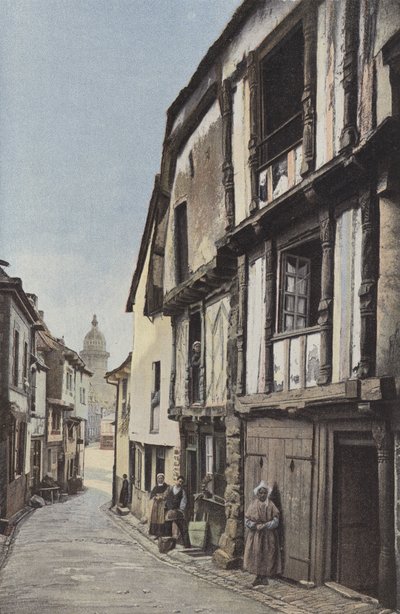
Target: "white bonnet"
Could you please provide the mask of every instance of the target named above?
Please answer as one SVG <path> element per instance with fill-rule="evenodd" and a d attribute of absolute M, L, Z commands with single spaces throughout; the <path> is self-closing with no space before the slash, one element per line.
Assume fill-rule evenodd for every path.
<path fill-rule="evenodd" d="M 261 482 L 255 487 L 253 491 L 255 496 L 257 496 L 259 490 L 262 488 L 266 489 L 268 493 L 268 497 L 271 491 L 271 490 L 267 483 L 263 480 L 261 480 Z"/>

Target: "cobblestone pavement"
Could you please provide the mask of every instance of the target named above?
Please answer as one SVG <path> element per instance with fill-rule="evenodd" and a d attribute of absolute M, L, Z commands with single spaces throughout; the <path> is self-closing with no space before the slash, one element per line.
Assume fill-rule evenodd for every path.
<path fill-rule="evenodd" d="M 85 483 L 88 489 L 84 494 L 69 498 L 67 502 L 45 507 L 32 513 L 19 525 L 12 541 L 6 562 L 0 573 L 0 614 L 118 614 L 159 612 L 167 614 L 188 613 L 221 614 L 265 614 L 276 612 L 287 614 L 328 614 L 343 613 L 390 614 L 374 601 L 352 600 L 325 586 L 311 589 L 301 588 L 279 580 L 272 580 L 268 587 L 254 589 L 250 587 L 253 576 L 242 571 L 227 571 L 216 568 L 209 556 L 192 557 L 178 549 L 164 555 L 159 554 L 157 545 L 147 534 L 147 526 L 140 523 L 131 515 L 120 517 L 110 510 L 112 452 L 89 448 L 87 454 Z"/>
<path fill-rule="evenodd" d="M 227 585 L 213 586 L 200 578 L 188 574 L 171 560 L 161 561 L 100 509 L 110 499 L 110 487 L 112 452 L 88 449 L 85 481 L 88 489 L 85 493 L 71 497 L 66 502 L 47 506 L 32 513 L 19 525 L 14 535 L 5 563 L 0 572 L 0 614 L 113 614 L 148 613 L 159 612 L 165 614 L 183 613 L 228 614 L 270 614 L 272 610 L 257 602 L 230 590 Z"/>
<path fill-rule="evenodd" d="M 139 544 L 161 560 L 173 561 L 177 568 L 181 569 L 213 584 L 226 587 L 235 593 L 248 597 L 263 604 L 272 610 L 284 614 L 335 614 L 339 613 L 360 614 L 389 614 L 393 611 L 382 608 L 373 598 L 357 596 L 354 592 L 353 598 L 349 598 L 326 586 L 314 588 L 304 588 L 276 579 L 270 580 L 268 586 L 255 589 L 250 587 L 251 582 L 255 576 L 241 570 L 223 570 L 216 567 L 209 556 L 195 558 L 179 550 L 174 550 L 167 554 L 159 554 L 157 544 L 147 535 L 147 526 L 142 524 L 133 515 L 119 516 L 107 509 L 107 514 L 113 514 L 114 520 L 122 529 L 130 534 Z"/>

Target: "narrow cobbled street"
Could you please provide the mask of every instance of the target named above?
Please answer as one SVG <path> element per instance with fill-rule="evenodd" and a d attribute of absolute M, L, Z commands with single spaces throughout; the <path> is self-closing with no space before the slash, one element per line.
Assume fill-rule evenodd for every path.
<path fill-rule="evenodd" d="M 158 560 L 127 535 L 101 508 L 110 500 L 113 452 L 90 447 L 86 452 L 85 482 L 87 489 L 85 493 L 70 497 L 68 501 L 47 506 L 34 512 L 21 523 L 15 533 L 5 564 L 0 573 L 0 614 L 123 614 L 133 611 L 143 614 L 151 612 L 176 613 L 207 613 L 232 614 L 242 612 L 253 614 L 273 612 L 268 607 L 227 589 L 212 585 L 181 570 Z"/>

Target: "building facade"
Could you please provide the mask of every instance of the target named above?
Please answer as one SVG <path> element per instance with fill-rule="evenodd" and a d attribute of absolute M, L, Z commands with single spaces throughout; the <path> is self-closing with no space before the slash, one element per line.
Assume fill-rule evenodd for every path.
<path fill-rule="evenodd" d="M 32 393 L 32 375 L 31 366 L 35 360 L 35 339 L 36 329 L 40 327 L 37 314 L 28 296 L 23 290 L 21 279 L 8 276 L 4 269 L 0 267 L 0 376 L 0 393 L 1 397 L 0 408 L 0 495 L 0 518 L 8 519 L 24 507 L 30 494 L 30 456 Z"/>
<path fill-rule="evenodd" d="M 170 393 L 172 333 L 170 318 L 163 314 L 162 307 L 163 268 L 164 264 L 163 249 L 167 220 L 168 202 L 157 177 L 155 183 L 135 271 L 133 277 L 127 307 L 127 311 L 133 314 L 133 346 L 131 366 L 131 408 L 129 428 L 130 446 L 130 473 L 132 481 L 132 511 L 138 518 L 147 518 L 149 514 L 149 495 L 156 482 L 156 475 L 161 472 L 165 474 L 166 482 L 170 484 L 180 474 L 180 449 L 179 426 L 168 420 L 168 410 L 170 402 Z"/>
<path fill-rule="evenodd" d="M 45 362 L 45 354 L 37 347 L 40 346 L 40 338 L 39 331 L 35 332 L 35 341 L 36 353 L 35 360 L 31 366 L 31 421 L 30 425 L 31 449 L 31 455 L 30 464 L 31 468 L 30 477 L 30 489 L 32 493 L 37 493 L 41 481 L 46 474 L 47 467 L 45 461 L 46 436 L 47 398 L 47 379 L 49 369 Z M 29 293 L 28 297 L 37 311 L 37 296 Z M 42 323 L 43 319 L 43 312 L 38 311 L 38 318 Z"/>
<path fill-rule="evenodd" d="M 398 485 L 399 291 L 399 192 L 398 177 L 400 13 L 390 0 L 244 1 L 169 110 L 159 183 L 167 212 L 156 236 L 147 234 L 153 249 L 147 283 L 161 270 L 156 299 L 159 312 L 171 317 L 172 339 L 163 336 L 163 347 L 169 342 L 172 352 L 169 416 L 179 426 L 181 438 L 181 469 L 186 477 L 192 508 L 204 489 L 214 542 L 219 539 L 214 561 L 226 567 L 240 565 L 244 536 L 243 514 L 256 483 L 265 478 L 281 511 L 281 540 L 285 577 L 320 584 L 329 579 L 377 597 L 389 608 L 397 603 L 396 576 L 400 570 L 398 543 L 400 520 L 394 500 Z M 141 370 L 132 363 L 132 383 Z M 139 318 L 146 308 L 138 306 Z"/>
<path fill-rule="evenodd" d="M 128 476 L 130 482 L 132 478 L 131 475 L 129 453 L 130 448 L 129 441 L 129 427 L 131 407 L 131 386 L 130 382 L 131 374 L 131 354 L 130 352 L 124 362 L 112 371 L 106 373 L 106 379 L 108 383 L 116 388 L 116 402 L 115 425 L 114 448 L 113 483 L 113 505 L 118 505 L 124 474 Z"/>
<path fill-rule="evenodd" d="M 44 455 L 44 474 L 49 475 L 67 492 L 75 489 L 73 482 L 78 478 L 83 480 L 84 474 L 84 463 L 85 433 L 88 414 L 88 396 L 92 372 L 88 370 L 84 362 L 78 353 L 67 347 L 63 339 L 53 337 L 44 324 L 44 330 L 39 333 L 37 343 L 38 349 L 43 354 L 48 371 L 46 380 L 47 400 L 46 425 L 46 447 Z"/>

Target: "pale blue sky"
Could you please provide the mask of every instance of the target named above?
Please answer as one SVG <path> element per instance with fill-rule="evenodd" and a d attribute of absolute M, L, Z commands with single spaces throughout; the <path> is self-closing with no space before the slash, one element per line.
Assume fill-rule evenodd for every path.
<path fill-rule="evenodd" d="M 130 349 L 131 335 L 131 316 L 125 313 L 125 305 L 155 174 L 159 169 L 166 110 L 189 79 L 204 54 L 221 32 L 242 0 L 0 0 L 0 257 L 10 262 L 8 274 L 22 278 L 25 291 L 37 294 L 48 325 L 56 336 L 65 336 L 66 344 L 79 351 L 95 311 L 108 342 L 111 369 L 123 360 Z"/>

